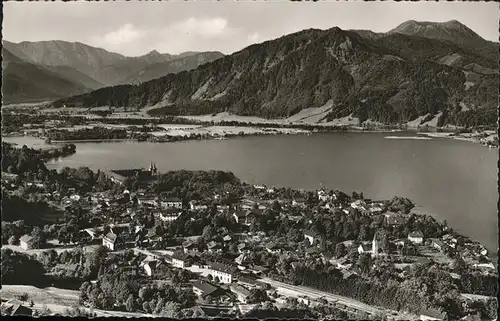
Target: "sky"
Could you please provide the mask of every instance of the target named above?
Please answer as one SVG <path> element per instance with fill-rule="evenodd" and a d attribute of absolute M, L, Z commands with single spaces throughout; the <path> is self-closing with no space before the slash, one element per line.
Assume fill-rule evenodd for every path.
<path fill-rule="evenodd" d="M 359 1 L 339 2 L 315 2 L 241 1 L 225 0 L 216 1 L 200 0 L 177 2 L 136 2 L 89 2 L 85 1 L 67 2 L 3 2 L 3 39 L 15 42 L 27 41 L 60 40 L 84 43 L 129 56 L 139 56 L 154 50 L 164 53 L 176 54 L 187 51 L 219 51 L 227 54 L 240 50 L 253 43 L 258 43 L 308 28 L 328 29 L 337 26 L 343 29 L 367 29 L 377 32 L 385 32 L 408 20 L 444 22 L 457 19 L 487 40 L 498 41 L 499 4 L 482 2 L 363 2 Z"/>

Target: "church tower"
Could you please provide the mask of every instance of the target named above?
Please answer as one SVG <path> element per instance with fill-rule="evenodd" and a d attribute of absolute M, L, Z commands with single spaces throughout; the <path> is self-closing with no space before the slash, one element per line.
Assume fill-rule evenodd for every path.
<path fill-rule="evenodd" d="M 374 257 L 378 255 L 379 253 L 379 245 L 378 236 L 377 238 L 378 234 L 379 233 L 375 233 L 374 236 L 372 243 L 372 257 Z"/>

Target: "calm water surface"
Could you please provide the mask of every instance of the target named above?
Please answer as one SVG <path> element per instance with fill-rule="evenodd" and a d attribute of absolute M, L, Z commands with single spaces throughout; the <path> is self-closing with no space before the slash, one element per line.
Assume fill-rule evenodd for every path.
<path fill-rule="evenodd" d="M 489 149 L 474 143 L 445 139 L 418 140 L 412 139 L 384 139 L 393 134 L 375 133 L 334 133 L 326 134 L 283 136 L 258 136 L 223 140 L 189 141 L 163 144 L 126 142 L 108 143 L 78 143 L 76 155 L 49 162 L 48 167 L 52 168 L 88 166 L 94 169 L 109 169 L 147 167 L 150 161 L 155 161 L 160 171 L 179 169 L 222 170 L 231 171 L 241 179 L 250 183 L 308 189 L 316 189 L 322 186 L 331 189 L 337 189 L 350 193 L 354 191 L 363 192 L 366 198 L 388 199 L 394 196 L 405 196 L 416 202 L 420 209 L 430 213 L 440 220 L 445 220 L 455 229 L 481 242 L 491 250 L 496 250 L 498 246 L 497 215 L 497 169 L 498 149 Z M 39 141 L 33 138 L 5 138 L 17 143 L 30 145 Z M 414 136 L 414 134 L 401 134 L 397 136 Z"/>

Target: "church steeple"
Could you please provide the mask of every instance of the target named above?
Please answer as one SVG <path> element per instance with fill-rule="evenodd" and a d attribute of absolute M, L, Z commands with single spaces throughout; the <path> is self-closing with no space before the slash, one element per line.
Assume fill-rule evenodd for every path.
<path fill-rule="evenodd" d="M 149 169 L 150 175 L 156 175 L 157 173 L 157 168 L 155 164 L 156 163 L 150 162 L 150 166 Z"/>

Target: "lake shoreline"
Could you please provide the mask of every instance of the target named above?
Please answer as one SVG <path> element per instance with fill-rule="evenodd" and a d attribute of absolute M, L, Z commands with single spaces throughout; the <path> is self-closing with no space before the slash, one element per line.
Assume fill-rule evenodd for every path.
<path fill-rule="evenodd" d="M 88 166 L 94 169 L 135 168 L 155 161 L 161 171 L 181 169 L 194 170 L 204 170 L 219 169 L 231 171 L 249 183 L 311 189 L 324 185 L 341 190 L 361 190 L 375 199 L 383 199 L 392 195 L 406 196 L 428 209 L 428 213 L 437 213 L 436 217 L 459 223 L 450 225 L 487 245 L 488 249 L 496 252 L 497 244 L 489 236 L 497 219 L 490 216 L 496 206 L 492 202 L 496 196 L 496 180 L 492 181 L 491 170 L 496 167 L 496 156 L 476 144 L 455 144 L 443 139 L 433 139 L 432 143 L 413 139 L 395 140 L 385 139 L 385 133 L 369 133 L 359 135 L 342 131 L 343 135 L 302 135 L 269 135 L 265 138 L 247 136 L 241 139 L 186 141 L 182 144 L 168 144 L 161 146 L 151 143 L 134 143 L 130 152 L 126 142 L 77 144 L 77 154 L 48 162 L 48 167 L 57 170 L 65 166 L 73 167 Z M 33 145 L 39 148 L 44 141 L 26 136 L 19 139 L 7 139 L 19 145 Z M 425 158 L 414 156 L 423 154 L 433 156 L 433 168 L 446 170 L 429 172 L 429 165 Z M 470 219 L 465 215 L 475 211 L 481 219 Z M 470 180 L 486 183 L 470 188 Z M 456 162 L 457 157 L 463 159 L 464 151 L 469 156 L 465 161 Z M 372 167 L 374 163 L 383 165 L 378 171 Z M 225 151 L 232 157 L 220 157 Z M 436 196 L 442 191 L 449 191 L 440 196 Z M 434 181 L 431 187 L 425 182 Z M 259 164 L 266 164 L 264 171 Z M 286 167 L 281 159 L 287 159 Z M 410 137 L 415 133 L 405 133 Z"/>

